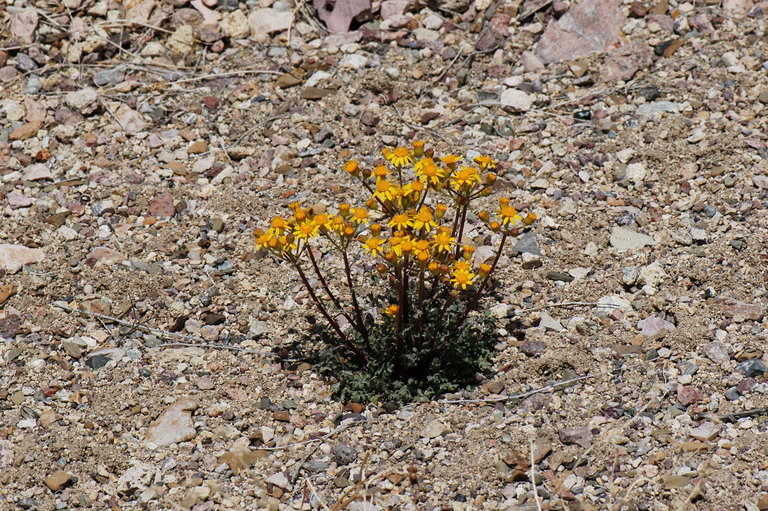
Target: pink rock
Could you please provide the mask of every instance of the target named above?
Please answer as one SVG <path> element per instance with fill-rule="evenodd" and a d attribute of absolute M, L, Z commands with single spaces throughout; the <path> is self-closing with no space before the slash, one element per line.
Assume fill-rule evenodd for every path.
<path fill-rule="evenodd" d="M 114 115 L 120 127 L 127 135 L 134 135 L 147 129 L 147 124 L 139 113 L 124 104 L 121 104 L 114 113 Z"/>
<path fill-rule="evenodd" d="M 38 163 L 40 164 L 33 164 L 26 167 L 22 176 L 22 180 L 31 181 L 35 181 L 47 179 L 52 179 L 53 176 L 49 168 L 46 164 Z"/>
<path fill-rule="evenodd" d="M 105 247 L 96 247 L 88 253 L 83 263 L 88 266 L 93 266 L 98 262 L 103 262 L 107 264 L 113 264 L 125 260 L 125 256 L 115 250 Z"/>
<path fill-rule="evenodd" d="M 35 38 L 35 32 L 38 26 L 38 14 L 35 8 L 28 8 L 30 9 L 25 9 L 11 16 L 11 33 L 21 41 L 26 44 L 30 44 L 34 42 Z"/>
<path fill-rule="evenodd" d="M 723 12 L 728 16 L 736 17 L 738 18 L 746 16 L 747 12 L 754 6 L 754 2 L 751 0 L 723 0 Z"/>
<path fill-rule="evenodd" d="M 7 197 L 9 205 L 13 209 L 26 208 L 31 206 L 33 202 L 32 199 L 20 193 L 16 192 L 11 192 Z"/>
<path fill-rule="evenodd" d="M 675 326 L 671 323 L 659 317 L 648 317 L 638 322 L 638 328 L 641 329 L 641 334 L 647 339 L 655 339 L 662 338 L 675 329 Z"/>
<path fill-rule="evenodd" d="M 153 199 L 150 203 L 148 209 L 150 215 L 160 218 L 172 218 L 175 214 L 175 209 L 173 201 L 173 196 L 169 193 L 162 193 Z"/>
<path fill-rule="evenodd" d="M 333 2 L 329 0 L 313 0 L 313 4 L 320 18 L 326 25 L 329 31 L 336 33 L 348 31 L 352 20 L 357 16 L 371 9 L 371 0 L 337 0 Z"/>
<path fill-rule="evenodd" d="M 569 10 L 560 20 L 550 22 L 538 43 L 535 51 L 538 57 L 546 64 L 559 61 L 575 59 L 596 51 L 603 51 L 618 40 L 620 32 L 627 20 L 621 11 L 619 0 L 585 0 Z"/>
<path fill-rule="evenodd" d="M 677 390 L 677 397 L 678 401 L 681 405 L 686 406 L 696 402 L 702 401 L 704 397 L 700 391 L 696 388 L 692 386 L 688 385 L 678 385 Z"/>
<path fill-rule="evenodd" d="M 535 53 L 530 51 L 524 51 L 521 58 L 522 63 L 526 72 L 533 72 L 542 71 L 545 67 L 541 60 L 537 57 Z"/>
<path fill-rule="evenodd" d="M 638 70 L 643 69 L 651 65 L 653 54 L 650 46 L 641 39 L 637 38 L 621 47 L 610 57 L 601 70 L 600 75 L 600 80 L 604 82 L 613 82 L 621 80 L 626 81 L 630 80 Z"/>

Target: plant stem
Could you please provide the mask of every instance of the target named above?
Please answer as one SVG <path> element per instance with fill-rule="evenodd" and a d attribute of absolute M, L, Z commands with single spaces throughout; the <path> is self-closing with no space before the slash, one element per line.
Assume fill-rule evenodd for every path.
<path fill-rule="evenodd" d="M 358 330 L 363 337 L 367 344 L 369 340 L 368 332 L 365 325 L 354 287 L 351 275 L 351 269 L 346 251 L 342 249 L 342 253 L 347 281 L 349 286 L 354 309 L 359 325 Z M 353 325 L 355 324 L 350 321 Z"/>
<path fill-rule="evenodd" d="M 425 266 L 422 266 L 419 273 L 418 296 L 418 319 L 416 331 L 418 336 L 418 343 L 420 347 L 422 343 L 422 339 L 420 335 L 425 313 L 424 306 L 425 282 Z"/>
<path fill-rule="evenodd" d="M 465 321 L 469 313 L 479 302 L 492 274 L 495 270 L 507 238 L 507 233 L 504 231 L 498 250 L 492 263 L 491 268 L 475 294 L 474 299 L 467 302 L 465 310 L 457 326 L 457 328 Z"/>
<path fill-rule="evenodd" d="M 348 338 L 343 332 L 338 324 L 328 312 L 320 300 L 314 292 L 307 278 L 298 261 L 293 261 L 294 265 L 296 268 L 305 287 L 321 313 L 339 337 L 343 344 L 347 347 L 358 357 L 364 362 L 368 363 L 368 357 L 360 349 L 350 342 Z"/>
<path fill-rule="evenodd" d="M 465 225 L 468 206 L 468 204 L 464 205 L 459 223 L 459 228 L 458 233 L 456 239 L 456 244 L 457 244 L 455 256 L 457 259 L 461 252 L 462 248 L 462 242 L 461 238 L 462 238 Z"/>
<path fill-rule="evenodd" d="M 326 281 L 321 272 L 317 263 L 316 259 L 313 254 L 311 248 L 307 247 L 307 251 L 314 270 L 322 286 L 329 298 L 333 303 L 350 323 L 354 325 L 354 323 L 351 318 L 343 309 L 340 303 L 337 298 L 333 295 Z"/>

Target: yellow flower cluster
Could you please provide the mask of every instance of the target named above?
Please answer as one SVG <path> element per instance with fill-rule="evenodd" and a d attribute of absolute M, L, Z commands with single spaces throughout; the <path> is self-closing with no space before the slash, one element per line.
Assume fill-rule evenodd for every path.
<path fill-rule="evenodd" d="M 391 271 L 404 280 L 409 274 L 422 280 L 426 274 L 449 284 L 455 289 L 463 291 L 488 278 L 494 267 L 484 264 L 476 268 L 471 263 L 475 247 L 461 244 L 469 205 L 472 200 L 489 194 L 496 179 L 495 163 L 489 156 L 479 156 L 472 162 L 462 162 L 462 157 L 452 154 L 437 156 L 434 151 L 425 149 L 423 141 L 416 141 L 412 147 L 385 148 L 382 152 L 385 161 L 372 168 L 365 168 L 356 160 L 349 161 L 343 166 L 346 172 L 360 180 L 370 195 L 364 206 L 356 207 L 342 203 L 335 214 L 318 213 L 297 203 L 291 205 L 292 214 L 289 218 L 273 217 L 268 230 L 255 230 L 256 246 L 296 264 L 312 238 L 325 237 L 335 248 L 345 252 L 356 243 L 369 255 L 380 262 L 380 272 Z M 477 216 L 492 230 L 506 235 L 516 235 L 535 220 L 534 215 L 521 216 L 508 199 L 501 199 L 494 215 L 482 210 Z M 425 201 L 430 194 L 445 197 L 451 208 L 438 200 Z M 393 316 L 398 314 L 398 305 L 393 305 L 384 312 Z"/>

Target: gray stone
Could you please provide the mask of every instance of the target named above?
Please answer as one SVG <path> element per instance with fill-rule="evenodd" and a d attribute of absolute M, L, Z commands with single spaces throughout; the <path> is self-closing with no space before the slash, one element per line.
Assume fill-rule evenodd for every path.
<path fill-rule="evenodd" d="M 578 445 L 586 449 L 591 445 L 592 439 L 592 435 L 588 427 L 580 427 L 578 428 L 563 428 L 557 431 L 561 442 L 567 445 L 571 445 L 573 444 Z"/>
<path fill-rule="evenodd" d="M 93 81 L 97 86 L 116 85 L 124 80 L 125 76 L 125 67 L 121 66 L 116 66 L 116 67 L 99 71 L 94 76 Z"/>
<path fill-rule="evenodd" d="M 736 370 L 742 373 L 748 377 L 752 377 L 759 376 L 765 373 L 768 369 L 764 363 L 760 360 L 755 358 L 745 360 L 736 366 Z"/>

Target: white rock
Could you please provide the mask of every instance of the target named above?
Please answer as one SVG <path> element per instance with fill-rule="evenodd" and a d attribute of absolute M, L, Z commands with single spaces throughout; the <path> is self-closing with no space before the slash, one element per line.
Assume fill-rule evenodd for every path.
<path fill-rule="evenodd" d="M 443 435 L 446 433 L 450 432 L 450 427 L 445 424 L 437 419 L 435 419 L 430 422 L 421 430 L 420 435 L 424 438 L 432 439 Z"/>
<path fill-rule="evenodd" d="M 11 274 L 18 272 L 24 265 L 41 262 L 45 257 L 45 253 L 40 249 L 36 249 L 28 248 L 22 245 L 8 244 L 0 244 L 0 268 Z"/>
<path fill-rule="evenodd" d="M 345 56 L 340 60 L 339 66 L 343 68 L 354 69 L 358 70 L 364 68 L 368 60 L 367 58 L 359 54 L 350 54 Z"/>
<path fill-rule="evenodd" d="M 692 437 L 702 441 L 709 441 L 713 439 L 718 435 L 720 431 L 719 427 L 712 423 L 707 421 L 702 423 L 698 426 L 690 430 L 689 435 Z"/>
<path fill-rule="evenodd" d="M 564 329 L 560 322 L 547 313 L 543 311 L 540 316 L 540 319 L 538 327 L 543 328 L 557 332 L 563 331 Z"/>
<path fill-rule="evenodd" d="M 333 76 L 327 72 L 322 70 L 318 70 L 309 77 L 305 83 L 306 87 L 315 87 Z"/>
<path fill-rule="evenodd" d="M 642 162 L 630 163 L 632 164 L 627 165 L 626 170 L 626 178 L 631 181 L 636 185 L 642 184 L 646 176 L 647 172 L 645 166 Z"/>
<path fill-rule="evenodd" d="M 159 418 L 154 421 L 147 431 L 145 439 L 159 447 L 165 446 L 192 439 L 197 435 L 191 415 L 191 411 L 197 407 L 197 403 L 190 399 L 178 401 L 170 406 Z"/>
<path fill-rule="evenodd" d="M 120 127 L 127 135 L 135 135 L 147 129 L 147 124 L 144 120 L 141 114 L 132 109 L 125 104 L 121 104 L 114 113 L 114 115 Z"/>
<path fill-rule="evenodd" d="M 268 478 L 266 480 L 267 483 L 278 487 L 282 489 L 290 489 L 291 487 L 290 483 L 287 477 L 281 471 L 272 475 Z"/>
<path fill-rule="evenodd" d="M 655 245 L 656 243 L 653 237 L 621 227 L 614 227 L 611 232 L 610 241 L 611 246 L 612 246 L 620 251 L 631 250 L 635 251 L 649 245 Z"/>
<path fill-rule="evenodd" d="M 667 275 L 666 273 L 658 261 L 656 261 L 640 269 L 638 279 L 641 284 L 655 286 L 659 284 Z"/>
<path fill-rule="evenodd" d="M 610 295 L 599 298 L 597 302 L 597 315 L 606 315 L 615 310 L 619 310 L 632 311 L 632 304 L 627 300 L 617 295 Z"/>
<path fill-rule="evenodd" d="M 518 89 L 509 88 L 503 91 L 500 97 L 500 101 L 503 106 L 508 107 L 516 111 L 527 111 L 531 109 L 533 102 L 530 96 L 526 93 Z"/>
<path fill-rule="evenodd" d="M 64 100 L 67 105 L 85 115 L 93 112 L 99 107 L 99 94 L 94 88 L 85 88 L 79 90 L 70 92 L 66 95 Z"/>
<path fill-rule="evenodd" d="M 250 31 L 250 26 L 248 20 L 245 15 L 241 10 L 237 9 L 223 17 L 219 24 L 223 32 L 233 39 L 240 39 L 249 35 Z"/>
<path fill-rule="evenodd" d="M 248 17 L 248 21 L 251 29 L 251 38 L 257 41 L 267 41 L 270 33 L 280 32 L 289 28 L 293 19 L 293 15 L 291 11 L 280 11 L 274 8 L 261 8 L 254 9 Z"/>
<path fill-rule="evenodd" d="M 622 163 L 626 163 L 631 159 L 635 152 L 633 148 L 627 148 L 620 151 L 616 154 L 618 160 Z"/>

